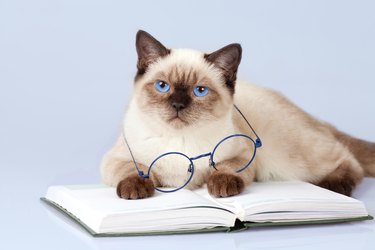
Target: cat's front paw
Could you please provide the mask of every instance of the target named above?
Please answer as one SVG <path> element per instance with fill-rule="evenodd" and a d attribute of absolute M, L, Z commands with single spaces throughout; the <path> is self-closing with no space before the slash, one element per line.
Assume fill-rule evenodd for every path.
<path fill-rule="evenodd" d="M 245 184 L 241 177 L 234 174 L 217 171 L 214 171 L 209 177 L 207 183 L 208 190 L 210 194 L 216 197 L 226 197 L 236 195 L 240 193 L 244 190 Z"/>
<path fill-rule="evenodd" d="M 152 180 L 148 178 L 144 178 L 140 177 L 137 175 L 133 175 L 127 177 L 118 183 L 117 188 L 117 194 L 120 198 L 129 199 L 141 199 L 145 198 L 150 197 L 154 194 L 154 184 Z"/>

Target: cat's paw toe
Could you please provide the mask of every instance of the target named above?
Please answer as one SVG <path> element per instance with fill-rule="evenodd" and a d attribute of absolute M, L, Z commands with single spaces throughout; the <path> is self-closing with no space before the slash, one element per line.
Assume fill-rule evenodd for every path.
<path fill-rule="evenodd" d="M 120 198 L 129 199 L 141 199 L 145 198 L 150 197 L 154 194 L 154 185 L 152 180 L 148 178 L 144 178 L 140 177 L 137 175 L 134 175 L 127 177 L 118 183 L 117 188 L 117 194 Z"/>
<path fill-rule="evenodd" d="M 241 177 L 234 174 L 221 172 L 214 172 L 209 176 L 207 184 L 208 190 L 210 194 L 216 197 L 226 197 L 236 195 L 240 193 L 244 190 L 245 184 Z"/>

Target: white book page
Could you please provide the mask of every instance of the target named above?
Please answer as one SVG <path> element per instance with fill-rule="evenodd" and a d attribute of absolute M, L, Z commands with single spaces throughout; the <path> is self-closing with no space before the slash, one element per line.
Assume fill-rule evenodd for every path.
<path fill-rule="evenodd" d="M 234 222 L 235 216 L 217 204 L 189 190 L 185 189 L 170 193 L 161 193 L 156 191 L 153 197 L 137 200 L 127 200 L 118 198 L 116 192 L 115 188 L 104 186 L 54 186 L 49 188 L 47 193 L 46 198 L 58 204 L 74 215 L 96 232 L 103 232 L 103 229 L 107 230 L 112 228 L 117 227 L 119 232 L 123 231 L 127 231 L 131 232 L 137 225 L 141 225 L 146 231 L 148 227 L 157 230 L 166 230 L 165 227 L 177 229 L 184 228 L 183 224 L 187 224 L 187 228 L 197 228 L 197 225 L 188 225 L 193 219 L 197 223 L 203 219 L 211 227 L 216 225 L 231 226 Z M 201 213 L 202 209 L 209 212 Z"/>
<path fill-rule="evenodd" d="M 85 186 L 78 188 L 67 186 L 58 186 L 50 187 L 45 198 L 55 201 L 57 196 L 61 194 L 70 196 L 78 201 L 77 203 L 84 205 L 104 214 L 131 213 L 139 213 L 147 211 L 156 211 L 172 209 L 195 207 L 203 206 L 220 208 L 219 205 L 189 190 L 185 189 L 170 193 L 163 193 L 156 191 L 153 196 L 145 199 L 133 200 L 120 199 L 117 195 L 115 188 L 104 186 L 88 186 L 86 189 Z"/>
<path fill-rule="evenodd" d="M 226 198 L 220 198 L 220 202 L 225 203 L 230 203 L 237 200 L 244 208 L 249 208 L 257 205 L 261 203 L 270 203 L 284 201 L 296 201 L 301 200 L 305 201 L 320 202 L 332 201 L 342 203 L 356 203 L 360 202 L 354 199 L 316 186 L 309 183 L 294 181 L 290 181 L 286 182 L 256 182 L 247 187 L 244 192 L 238 195 Z"/>
<path fill-rule="evenodd" d="M 245 189 L 243 193 L 231 197 L 223 198 L 217 198 L 211 197 L 211 199 L 221 204 L 225 207 L 235 212 L 240 220 L 249 220 L 253 214 L 265 213 L 261 217 L 267 219 L 266 213 L 272 213 L 279 212 L 278 215 L 282 215 L 282 212 L 318 212 L 322 214 L 327 213 L 329 214 L 336 213 L 341 217 L 350 217 L 367 216 L 367 212 L 363 203 L 357 200 L 316 186 L 309 183 L 294 181 L 286 182 L 255 182 Z M 199 190 L 200 194 L 207 197 L 208 191 Z M 273 218 L 275 216 L 269 216 Z M 282 217 L 278 219 L 284 219 Z"/>

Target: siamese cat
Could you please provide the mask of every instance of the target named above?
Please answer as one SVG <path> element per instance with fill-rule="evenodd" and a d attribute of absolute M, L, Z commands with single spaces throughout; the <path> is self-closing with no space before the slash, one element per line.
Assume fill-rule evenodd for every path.
<path fill-rule="evenodd" d="M 254 181 L 284 181 L 297 180 L 309 182 L 342 194 L 350 196 L 354 187 L 366 176 L 375 176 L 375 144 L 354 138 L 336 129 L 331 125 L 314 118 L 275 91 L 237 80 L 236 76 L 241 59 L 242 49 L 239 43 L 230 44 L 210 54 L 188 49 L 169 49 L 145 31 L 138 31 L 136 38 L 136 47 L 138 58 L 133 94 L 125 116 L 121 135 L 111 150 L 104 156 L 101 167 L 103 183 L 116 187 L 118 196 L 125 199 L 139 199 L 152 196 L 156 187 L 178 187 L 188 179 L 185 157 L 167 159 L 154 164 L 149 176 L 141 176 L 137 168 L 147 174 L 151 163 L 159 156 L 167 152 L 180 152 L 189 157 L 198 156 L 212 151 L 219 141 L 231 134 L 245 134 L 255 140 L 256 133 L 261 138 L 262 144 L 250 165 L 241 172 L 235 171 L 247 162 L 254 149 L 247 150 L 246 147 L 253 147 L 245 142 L 227 143 L 215 160 L 215 168 L 210 167 L 207 157 L 194 159 L 194 175 L 184 188 L 194 189 L 206 184 L 210 194 L 216 197 L 226 197 L 238 194 Z M 252 131 L 236 108 L 237 106 L 256 132 Z"/>

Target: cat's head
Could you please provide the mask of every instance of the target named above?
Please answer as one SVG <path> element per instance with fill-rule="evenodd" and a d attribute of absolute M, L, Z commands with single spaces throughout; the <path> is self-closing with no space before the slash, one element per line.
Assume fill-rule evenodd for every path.
<path fill-rule="evenodd" d="M 155 120 L 159 120 L 172 127 L 177 129 L 185 127 L 214 119 L 218 119 L 228 114 L 229 110 L 233 108 L 233 97 L 235 89 L 236 75 L 241 58 L 242 50 L 240 44 L 230 44 L 212 53 L 208 54 L 197 51 L 185 49 L 168 49 L 148 33 L 144 31 L 138 31 L 136 38 L 136 46 L 138 57 L 138 61 L 137 65 L 138 71 L 135 78 L 135 99 L 141 111 L 149 117 Z"/>

